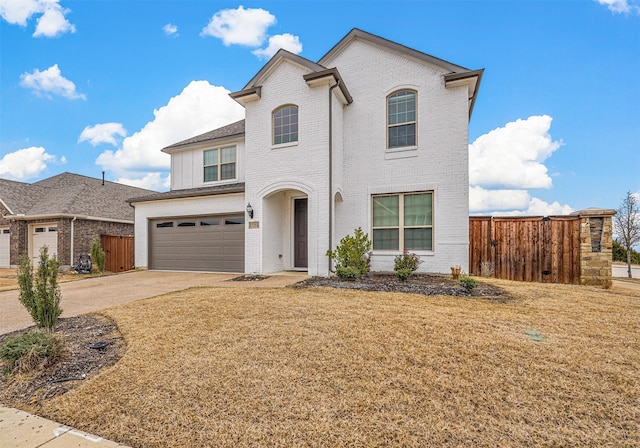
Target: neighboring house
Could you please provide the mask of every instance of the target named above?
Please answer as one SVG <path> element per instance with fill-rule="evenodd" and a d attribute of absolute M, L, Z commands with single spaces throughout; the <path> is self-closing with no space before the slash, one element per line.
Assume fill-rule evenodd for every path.
<path fill-rule="evenodd" d="M 246 119 L 164 148 L 171 157 L 171 192 L 130 199 L 135 208 L 136 266 L 154 269 L 170 269 L 270 273 L 285 270 L 305 270 L 311 275 L 328 276 L 332 265 L 325 252 L 361 226 L 373 239 L 372 270 L 392 271 L 395 256 L 407 249 L 422 256 L 421 271 L 445 273 L 455 264 L 468 271 L 468 123 L 484 70 L 470 70 L 354 28 L 316 63 L 283 50 L 278 51 L 242 90 L 230 95 L 245 107 Z"/>
<path fill-rule="evenodd" d="M 57 256 L 62 266 L 67 267 L 75 263 L 80 254 L 86 254 L 90 252 L 91 243 L 94 238 L 103 234 L 117 236 L 134 236 L 134 210 L 125 200 L 135 195 L 144 195 L 153 193 L 152 191 L 70 173 L 63 173 L 31 184 L 0 179 L 0 267 L 15 267 L 19 262 L 20 255 L 27 252 L 37 266 L 40 249 L 44 245 L 48 246 L 49 254 Z"/>

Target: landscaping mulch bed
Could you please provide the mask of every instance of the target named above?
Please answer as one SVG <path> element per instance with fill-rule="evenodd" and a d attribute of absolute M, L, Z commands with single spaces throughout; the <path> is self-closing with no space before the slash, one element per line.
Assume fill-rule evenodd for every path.
<path fill-rule="evenodd" d="M 85 380 L 94 376 L 102 369 L 116 363 L 122 357 L 124 345 L 121 335 L 113 319 L 99 314 L 89 314 L 80 316 L 60 319 L 54 334 L 66 344 L 61 358 L 52 363 L 39 365 L 34 371 L 4 376 L 0 374 L 0 402 L 13 407 L 39 406 L 42 401 L 64 393 L 76 387 Z M 0 335 L 0 345 L 9 337 L 20 334 L 36 328 L 32 327 L 27 329 Z M 103 348 L 91 348 L 93 344 L 103 345 L 99 343 L 107 343 Z"/>
<path fill-rule="evenodd" d="M 470 291 L 461 286 L 458 282 L 448 277 L 439 275 L 420 274 L 414 275 L 405 281 L 401 281 L 393 274 L 385 274 L 375 273 L 358 280 L 352 281 L 344 280 L 336 276 L 328 277 L 312 277 L 296 284 L 292 287 L 307 287 L 318 286 L 369 291 L 399 292 L 432 295 L 439 295 L 463 297 L 482 297 L 503 302 L 512 298 L 503 288 L 477 280 L 478 286 Z"/>

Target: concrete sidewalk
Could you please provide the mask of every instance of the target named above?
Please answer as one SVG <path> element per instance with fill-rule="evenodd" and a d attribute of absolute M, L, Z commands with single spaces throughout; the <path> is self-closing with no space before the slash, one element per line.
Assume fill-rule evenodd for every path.
<path fill-rule="evenodd" d="M 19 410 L 0 406 L 0 447 L 5 448 L 69 448 L 73 447 L 82 448 L 90 447 L 101 448 L 124 448 L 125 446 L 105 439 L 101 437 L 88 434 L 83 432 Z"/>
<path fill-rule="evenodd" d="M 263 280 L 232 281 L 238 274 L 224 274 L 193 272 L 135 271 L 127 273 L 82 279 L 60 284 L 62 298 L 63 318 L 100 310 L 113 306 L 193 287 L 208 286 L 227 288 L 258 288 L 283 287 L 306 279 L 308 274 L 301 272 L 284 272 L 272 275 Z M 19 410 L 0 406 L 0 448 L 48 448 L 125 447 L 123 445 L 86 433 Z M 33 324 L 29 315 L 18 300 L 19 290 L 0 291 L 0 334 L 29 327 Z"/>

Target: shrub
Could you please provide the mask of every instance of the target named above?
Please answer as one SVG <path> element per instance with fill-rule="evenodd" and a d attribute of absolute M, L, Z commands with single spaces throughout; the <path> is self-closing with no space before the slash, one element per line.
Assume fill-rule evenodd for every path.
<path fill-rule="evenodd" d="M 348 235 L 341 239 L 335 251 L 327 250 L 327 256 L 331 258 L 335 263 L 336 274 L 341 278 L 349 280 L 354 280 L 362 277 L 368 274 L 369 270 L 370 262 L 369 252 L 371 248 L 371 242 L 367 234 L 363 232 L 359 226 L 354 232 L 354 236 Z"/>
<path fill-rule="evenodd" d="M 469 276 L 461 276 L 458 283 L 468 291 L 470 291 L 477 287 L 477 281 L 473 278 Z"/>
<path fill-rule="evenodd" d="M 92 263 L 96 266 L 99 273 L 101 274 L 104 272 L 105 262 L 105 252 L 102 250 L 100 240 L 98 237 L 95 237 L 92 242 L 90 254 Z"/>
<path fill-rule="evenodd" d="M 63 346 L 62 342 L 55 336 L 38 330 L 33 330 L 22 334 L 8 338 L 0 347 L 0 358 L 6 362 L 5 370 L 7 374 L 13 372 L 17 369 L 22 372 L 34 369 L 40 362 L 51 362 L 58 358 L 62 352 Z"/>
<path fill-rule="evenodd" d="M 336 272 L 337 276 L 344 280 L 354 281 L 362 277 L 361 273 L 357 268 L 353 267 L 337 267 Z"/>
<path fill-rule="evenodd" d="M 402 281 L 406 281 L 417 270 L 419 266 L 422 262 L 417 254 L 408 252 L 405 248 L 402 254 L 395 257 L 394 262 L 394 271 L 397 277 Z"/>
<path fill-rule="evenodd" d="M 40 250 L 39 267 L 34 279 L 34 274 L 28 254 L 24 253 L 19 259 L 18 280 L 20 291 L 19 300 L 27 309 L 38 328 L 43 328 L 50 332 L 54 330 L 58 319 L 62 312 L 60 305 L 61 296 L 58 281 L 58 271 L 60 263 L 55 257 L 49 259 L 47 246 L 43 246 Z"/>

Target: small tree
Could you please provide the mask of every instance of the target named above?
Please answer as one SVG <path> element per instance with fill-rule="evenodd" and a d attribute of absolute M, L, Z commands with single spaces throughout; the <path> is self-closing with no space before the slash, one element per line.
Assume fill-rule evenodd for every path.
<path fill-rule="evenodd" d="M 617 212 L 613 219 L 614 229 L 620 243 L 625 250 L 627 255 L 628 277 L 632 279 L 631 261 L 631 257 L 633 246 L 640 243 L 640 203 L 638 198 L 629 191 L 628 191 L 622 201 L 616 212 Z"/>
<path fill-rule="evenodd" d="M 60 305 L 61 294 L 58 283 L 58 271 L 60 263 L 55 257 L 49 258 L 47 246 L 43 246 L 40 251 L 38 272 L 34 274 L 30 259 L 25 252 L 19 259 L 18 280 L 20 290 L 19 300 L 25 307 L 38 327 L 51 332 L 55 329 L 58 318 L 62 312 Z"/>
<path fill-rule="evenodd" d="M 335 266 L 336 274 L 343 279 L 354 280 L 365 276 L 369 272 L 370 260 L 369 253 L 371 249 L 371 242 L 367 234 L 363 232 L 359 226 L 355 231 L 353 236 L 348 235 L 341 239 L 335 251 L 327 250 L 327 256 L 334 260 L 336 264 Z"/>
<path fill-rule="evenodd" d="M 90 254 L 92 263 L 96 266 L 99 273 L 101 274 L 104 272 L 105 264 L 105 252 L 102 250 L 100 240 L 98 237 L 95 237 L 92 242 L 91 250 Z"/>

